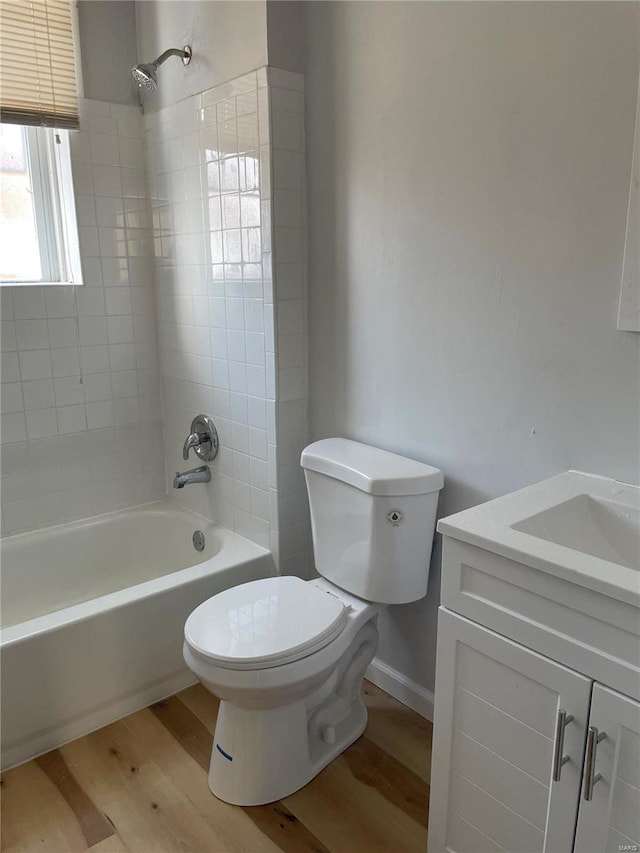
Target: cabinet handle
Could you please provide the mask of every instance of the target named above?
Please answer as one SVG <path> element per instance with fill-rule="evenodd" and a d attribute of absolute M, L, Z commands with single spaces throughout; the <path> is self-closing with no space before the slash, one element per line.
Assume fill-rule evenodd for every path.
<path fill-rule="evenodd" d="M 606 736 L 606 732 L 599 732 L 596 727 L 590 726 L 588 731 L 585 766 L 585 770 L 584 789 L 583 793 L 585 801 L 591 801 L 594 787 L 601 778 L 601 774 L 594 775 L 595 769 L 597 746 Z"/>
<path fill-rule="evenodd" d="M 554 782 L 559 782 L 561 778 L 561 774 L 562 766 L 569 761 L 570 757 L 567 755 L 563 755 L 564 749 L 564 734 L 566 726 L 574 720 L 573 715 L 567 715 L 566 711 L 562 709 L 558 711 L 556 722 L 554 747 L 553 766 L 552 778 Z"/>

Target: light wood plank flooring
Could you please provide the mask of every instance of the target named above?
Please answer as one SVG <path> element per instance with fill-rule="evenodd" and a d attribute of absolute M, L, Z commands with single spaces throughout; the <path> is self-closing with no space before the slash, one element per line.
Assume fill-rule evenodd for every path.
<path fill-rule="evenodd" d="M 217 708 L 215 699 L 199 684 L 2 775 L 1 849 L 7 853 L 22 851 L 116 853 L 249 853 L 372 853 L 376 851 L 425 853 L 432 725 L 366 681 L 363 694 L 369 710 L 369 724 L 366 733 L 302 790 L 276 804 L 241 809 L 218 801 L 208 790 L 207 773 Z"/>

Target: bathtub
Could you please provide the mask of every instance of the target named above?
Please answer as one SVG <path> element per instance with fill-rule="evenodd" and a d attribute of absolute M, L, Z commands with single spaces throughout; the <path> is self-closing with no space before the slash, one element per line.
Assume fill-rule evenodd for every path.
<path fill-rule="evenodd" d="M 206 598 L 232 586 L 274 574 L 271 552 L 172 503 L 152 504 L 52 528 L 5 538 L 1 542 L 0 633 L 1 684 L 1 767 L 5 770 L 188 686 L 195 680 L 182 659 L 183 625 L 190 612 Z M 204 550 L 198 553 L 192 540 L 196 529 L 204 533 Z"/>

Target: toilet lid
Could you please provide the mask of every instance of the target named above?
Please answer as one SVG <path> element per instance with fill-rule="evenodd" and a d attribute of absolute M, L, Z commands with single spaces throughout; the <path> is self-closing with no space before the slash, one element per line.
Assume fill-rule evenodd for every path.
<path fill-rule="evenodd" d="M 296 577 L 287 576 L 257 580 L 228 589 L 207 600 L 192 612 L 185 625 L 185 639 L 194 650 L 209 658 L 217 665 L 232 669 L 257 669 L 280 665 L 306 657 L 329 643 L 342 631 L 346 618 L 345 606 L 337 597 Z"/>

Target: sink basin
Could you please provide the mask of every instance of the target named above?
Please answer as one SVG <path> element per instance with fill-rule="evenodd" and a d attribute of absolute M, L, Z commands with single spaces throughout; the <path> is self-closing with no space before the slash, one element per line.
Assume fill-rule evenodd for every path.
<path fill-rule="evenodd" d="M 580 494 L 512 525 L 513 529 L 583 553 L 640 571 L 640 508 L 600 498 L 595 498 L 587 494 Z"/>
<path fill-rule="evenodd" d="M 604 477 L 580 472 L 569 471 L 504 496 L 440 520 L 437 527 L 440 533 L 492 551 L 510 559 L 580 584 L 640 608 L 640 487 L 621 483 Z"/>

